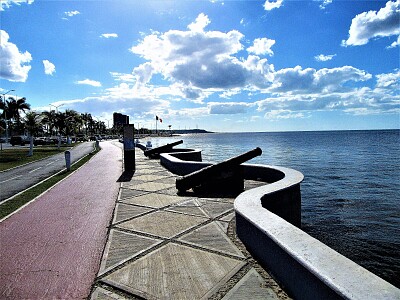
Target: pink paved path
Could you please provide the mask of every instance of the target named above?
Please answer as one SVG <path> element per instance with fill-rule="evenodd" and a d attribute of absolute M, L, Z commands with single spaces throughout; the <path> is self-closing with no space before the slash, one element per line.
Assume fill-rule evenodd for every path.
<path fill-rule="evenodd" d="M 101 143 L 102 150 L 85 165 L 72 175 L 16 214 L 0 223 L 0 299 L 83 299 L 89 295 L 91 286 L 98 270 L 101 257 L 107 235 L 107 228 L 109 224 L 118 194 L 119 185 L 117 181 L 122 171 L 122 150 L 109 142 Z"/>

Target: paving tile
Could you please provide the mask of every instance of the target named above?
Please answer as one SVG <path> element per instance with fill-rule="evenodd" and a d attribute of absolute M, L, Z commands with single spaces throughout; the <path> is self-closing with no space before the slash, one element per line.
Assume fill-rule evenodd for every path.
<path fill-rule="evenodd" d="M 119 199 L 122 200 L 126 198 L 129 198 L 134 197 L 139 195 L 144 194 L 144 191 L 140 191 L 127 188 L 121 188 L 121 190 L 120 194 Z"/>
<path fill-rule="evenodd" d="M 233 205 L 229 203 L 225 202 L 219 202 L 202 199 L 198 201 L 201 203 L 201 208 L 205 211 L 207 215 L 213 218 L 214 218 L 232 209 L 233 209 Z"/>
<path fill-rule="evenodd" d="M 102 279 L 106 283 L 117 287 L 128 292 L 145 298 L 168 299 L 197 299 L 206 298 L 218 289 L 221 284 L 226 282 L 244 263 L 237 260 L 185 246 L 168 243 L 168 244 L 114 272 Z"/>
<path fill-rule="evenodd" d="M 92 294 L 92 295 L 90 299 L 93 300 L 113 300 L 120 299 L 118 300 L 126 299 L 128 299 L 107 290 L 100 287 L 96 287 Z"/>
<path fill-rule="evenodd" d="M 161 190 L 170 188 L 176 185 L 174 184 L 163 183 L 153 182 L 144 182 L 146 183 L 139 184 L 135 186 L 135 189 L 138 190 L 153 192 Z"/>
<path fill-rule="evenodd" d="M 235 212 L 233 212 L 221 218 L 219 219 L 223 221 L 230 222 L 235 216 Z"/>
<path fill-rule="evenodd" d="M 206 218 L 199 217 L 164 211 L 157 211 L 134 219 L 126 222 L 121 223 L 117 226 L 122 228 L 150 234 L 166 238 L 170 238 L 195 226 L 198 225 L 207 220 Z"/>
<path fill-rule="evenodd" d="M 243 254 L 241 252 L 233 243 L 227 236 L 220 226 L 216 222 L 212 222 L 208 224 L 190 232 L 178 239 L 180 240 L 194 245 L 201 246 L 205 248 L 237 256 L 244 258 Z"/>
<path fill-rule="evenodd" d="M 203 216 L 207 216 L 205 212 L 201 209 L 201 207 L 197 201 L 198 200 L 192 199 L 190 200 L 184 201 L 172 206 L 165 210 L 178 212 L 191 215 Z"/>
<path fill-rule="evenodd" d="M 151 209 L 138 206 L 131 205 L 120 203 L 118 203 L 115 210 L 114 223 L 131 218 L 142 214 L 151 211 Z"/>
<path fill-rule="evenodd" d="M 228 222 L 220 221 L 216 221 L 216 222 L 225 233 L 227 234 L 229 224 Z"/>
<path fill-rule="evenodd" d="M 260 300 L 264 299 L 269 300 L 276 300 L 280 299 L 276 295 L 271 288 L 267 287 L 265 281 L 253 267 L 222 299 L 225 300 L 241 300 L 245 299 Z"/>
<path fill-rule="evenodd" d="M 157 239 L 141 236 L 112 229 L 110 233 L 109 240 L 107 244 L 100 270 L 103 271 L 107 270 L 114 266 L 118 265 L 142 252 L 151 248 L 163 241 Z"/>
<path fill-rule="evenodd" d="M 145 206 L 155 208 L 160 208 L 173 204 L 183 201 L 187 200 L 188 198 L 181 197 L 177 196 L 167 195 L 156 193 L 149 193 L 141 195 L 140 195 L 136 197 L 132 197 L 127 199 L 121 200 L 125 203 L 128 203 L 136 205 Z"/>
<path fill-rule="evenodd" d="M 157 181 L 159 180 L 167 177 L 167 175 L 158 175 L 158 173 L 154 173 L 150 174 L 146 174 L 135 176 L 133 178 L 134 180 L 147 181 Z"/>

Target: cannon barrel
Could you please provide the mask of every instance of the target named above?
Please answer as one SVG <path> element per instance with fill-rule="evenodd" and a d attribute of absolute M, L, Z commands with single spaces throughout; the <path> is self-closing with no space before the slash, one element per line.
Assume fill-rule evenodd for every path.
<path fill-rule="evenodd" d="M 175 146 L 183 143 L 183 140 L 179 140 L 179 141 L 171 143 L 166 144 L 162 146 L 157 147 L 149 150 L 145 150 L 144 153 L 144 154 L 147 158 L 148 156 L 155 155 L 160 153 L 167 152 L 170 150 Z"/>
<path fill-rule="evenodd" d="M 199 170 L 184 176 L 176 179 L 176 188 L 180 191 L 184 191 L 202 184 L 203 183 L 210 180 L 213 176 L 216 176 L 222 172 L 231 170 L 243 163 L 253 158 L 262 154 L 262 150 L 258 147 L 254 149 L 237 156 L 216 164 L 211 165 Z"/>

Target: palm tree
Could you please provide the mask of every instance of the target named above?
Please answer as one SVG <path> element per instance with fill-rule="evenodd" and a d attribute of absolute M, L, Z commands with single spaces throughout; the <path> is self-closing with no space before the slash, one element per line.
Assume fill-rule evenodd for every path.
<path fill-rule="evenodd" d="M 21 111 L 24 112 L 27 110 L 30 110 L 30 104 L 27 103 L 25 97 L 17 99 L 9 96 L 8 100 L 5 101 L 5 105 L 3 104 L 4 108 L 3 109 L 3 114 L 5 110 L 8 119 L 13 121 L 16 122 L 16 127 L 20 129 L 21 127 L 21 119 L 20 115 Z"/>
<path fill-rule="evenodd" d="M 56 128 L 56 112 L 53 110 L 49 111 L 46 111 L 42 112 L 42 117 L 43 115 L 42 122 L 43 124 L 48 126 L 48 131 L 52 136 L 55 126 Z"/>
<path fill-rule="evenodd" d="M 27 110 L 30 110 L 30 104 L 27 103 L 25 97 L 17 99 L 12 97 L 7 98 L 10 100 L 6 101 L 7 111 L 7 116 L 9 119 L 13 119 L 18 123 L 16 124 L 20 124 L 20 115 L 21 111 L 24 112 Z"/>
<path fill-rule="evenodd" d="M 30 148 L 28 156 L 32 156 L 33 154 L 33 140 L 35 135 L 42 129 L 41 116 L 42 115 L 35 113 L 37 112 L 27 112 L 24 119 L 24 124 L 30 136 Z"/>

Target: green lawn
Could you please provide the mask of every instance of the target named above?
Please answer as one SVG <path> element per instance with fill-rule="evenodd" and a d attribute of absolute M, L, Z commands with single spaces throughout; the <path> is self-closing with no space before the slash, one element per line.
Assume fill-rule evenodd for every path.
<path fill-rule="evenodd" d="M 61 153 L 71 148 L 71 145 L 62 145 L 58 151 L 57 146 L 38 146 L 34 147 L 33 156 L 28 157 L 29 148 L 14 148 L 4 149 L 0 151 L 0 171 L 2 171 L 25 164 L 31 162 L 45 158 L 56 154 Z M 75 146 L 79 144 L 74 144 Z"/>

